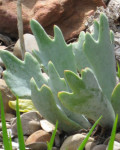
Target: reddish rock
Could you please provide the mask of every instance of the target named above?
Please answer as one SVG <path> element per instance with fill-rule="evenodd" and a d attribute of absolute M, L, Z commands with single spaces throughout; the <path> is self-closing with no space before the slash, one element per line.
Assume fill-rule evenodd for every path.
<path fill-rule="evenodd" d="M 52 135 L 43 130 L 39 130 L 30 135 L 26 141 L 26 145 L 38 142 L 45 142 L 50 141 L 51 136 Z"/>
<path fill-rule="evenodd" d="M 105 5 L 102 0 L 64 0 L 60 1 L 56 0 L 31 0 L 33 1 L 27 0 L 23 0 L 22 11 L 23 9 L 24 34 L 25 33 L 31 32 L 29 24 L 29 21 L 33 18 L 39 21 L 43 26 L 48 33 L 48 34 L 53 35 L 53 25 L 55 24 L 59 26 L 63 32 L 65 39 L 69 39 L 78 35 L 80 31 L 85 29 L 85 25 L 84 24 L 88 16 L 90 16 L 96 8 L 98 6 L 105 6 Z M 0 4 L 0 20 L 2 20 L 0 23 L 0 33 L 9 35 L 9 36 L 13 37 L 17 37 L 17 11 L 16 13 L 17 0 L 2 0 Z"/>

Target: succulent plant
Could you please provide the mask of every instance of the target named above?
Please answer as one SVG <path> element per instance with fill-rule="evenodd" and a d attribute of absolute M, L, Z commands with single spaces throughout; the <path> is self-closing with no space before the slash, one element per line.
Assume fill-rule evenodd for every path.
<path fill-rule="evenodd" d="M 109 30 L 108 20 L 104 14 L 101 14 L 99 24 L 96 20 L 94 23 L 94 32 L 93 34 L 81 32 L 78 41 L 70 44 L 66 44 L 61 31 L 57 26 L 54 26 L 54 38 L 52 39 L 50 38 L 42 27 L 37 21 L 33 20 L 30 22 L 32 31 L 36 38 L 39 47 L 39 51 L 33 50 L 33 55 L 26 53 L 24 61 L 21 61 L 8 51 L 0 51 L 0 55 L 6 67 L 6 71 L 4 73 L 4 78 L 7 84 L 13 93 L 19 97 L 25 99 L 32 99 L 33 103 L 42 116 L 54 124 L 55 124 L 58 119 L 59 129 L 69 132 L 75 131 L 83 128 L 87 128 L 91 126 L 91 125 L 88 119 L 91 119 L 95 121 L 102 115 L 103 117 L 100 122 L 100 125 L 103 127 L 112 128 L 113 123 L 115 119 L 115 114 L 118 113 L 118 127 L 120 124 L 120 112 L 119 107 L 120 99 L 119 101 L 120 96 L 119 92 L 120 88 L 120 84 L 116 85 L 116 70 L 114 50 L 114 37 L 113 32 Z"/>

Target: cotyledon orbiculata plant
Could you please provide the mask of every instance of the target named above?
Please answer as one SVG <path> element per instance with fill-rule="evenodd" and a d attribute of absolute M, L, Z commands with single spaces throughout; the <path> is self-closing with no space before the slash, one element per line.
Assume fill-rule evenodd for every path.
<path fill-rule="evenodd" d="M 81 129 L 82 128 L 87 128 L 91 126 L 88 119 L 97 120 L 102 114 L 103 118 L 100 122 L 100 125 L 103 127 L 112 128 L 116 112 L 120 117 L 120 108 L 119 110 L 120 102 L 120 84 L 116 84 L 116 76 L 114 48 L 114 37 L 113 32 L 109 30 L 108 20 L 104 14 L 101 14 L 99 24 L 96 20 L 94 23 L 94 32 L 93 34 L 81 32 L 78 41 L 70 44 L 66 44 L 60 29 L 56 26 L 54 26 L 54 38 L 52 39 L 50 38 L 42 27 L 37 21 L 33 20 L 30 22 L 32 31 L 36 39 L 40 51 L 33 50 L 33 55 L 26 53 L 25 56 L 24 61 L 21 61 L 8 51 L 0 51 L 0 55 L 7 69 L 4 72 L 4 78 L 8 86 L 14 94 L 22 98 L 31 98 L 35 106 L 42 116 L 51 122 L 55 124 L 56 120 L 58 120 L 60 129 L 69 132 Z M 119 116 L 118 127 L 120 124 L 120 118 Z M 46 74 L 42 73 L 41 68 Z"/>

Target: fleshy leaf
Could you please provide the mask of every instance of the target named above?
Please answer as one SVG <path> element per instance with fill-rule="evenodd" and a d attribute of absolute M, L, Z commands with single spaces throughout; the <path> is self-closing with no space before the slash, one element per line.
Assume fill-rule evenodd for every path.
<path fill-rule="evenodd" d="M 118 84 L 117 84 L 113 91 L 111 98 L 111 102 L 113 107 L 116 114 L 118 114 L 118 125 L 120 128 L 120 83 Z"/>
<path fill-rule="evenodd" d="M 22 112 L 36 111 L 38 110 L 34 107 L 34 106 L 32 102 L 32 100 L 24 99 L 20 99 L 18 100 L 19 102 L 19 111 Z M 12 109 L 16 110 L 16 101 L 9 101 L 9 105 Z"/>
<path fill-rule="evenodd" d="M 100 90 L 100 87 L 96 77 L 91 69 L 87 68 L 83 69 L 85 70 L 82 70 L 81 74 L 83 82 L 84 82 L 86 89 L 93 89 Z"/>
<path fill-rule="evenodd" d="M 83 50 L 83 45 L 85 41 L 85 33 L 83 30 L 80 34 L 77 42 L 72 43 L 73 52 L 75 56 L 75 60 L 77 68 L 78 71 L 81 72 L 81 70 L 87 67 L 91 68 L 92 70 L 92 65 L 90 63 Z M 95 39 L 98 40 L 99 32 L 99 25 L 97 21 L 94 21 L 94 33 L 90 35 Z"/>
<path fill-rule="evenodd" d="M 73 91 L 72 93 L 64 92 L 59 92 L 58 96 L 64 106 L 68 109 L 74 112 L 81 113 L 79 114 L 83 114 L 88 118 L 90 118 L 94 120 L 95 121 L 102 115 L 104 119 L 100 121 L 100 124 L 104 127 L 112 127 L 115 117 L 115 115 L 112 107 L 110 103 L 107 99 L 103 94 L 101 90 L 93 87 L 85 87 L 83 84 L 83 79 L 82 81 L 83 76 L 85 73 L 90 77 L 89 75 L 90 69 L 87 69 L 84 74 L 83 72 L 82 74 L 82 78 L 79 78 L 76 74 L 70 71 L 65 71 L 65 76 L 69 85 Z M 91 78 L 89 78 L 89 81 L 88 83 L 90 83 Z M 97 85 L 97 80 L 96 83 Z"/>
<path fill-rule="evenodd" d="M 116 83 L 115 59 L 114 55 L 113 46 L 113 41 L 114 37 L 112 32 L 109 31 L 107 20 L 105 16 L 101 14 L 100 23 L 95 22 L 94 27 L 94 34 L 84 34 L 84 31 L 80 34 L 78 42 L 71 44 L 67 45 L 60 30 L 56 25 L 54 28 L 54 34 L 55 34 L 53 39 L 50 38 L 38 22 L 34 20 L 31 21 L 32 30 L 36 38 L 39 47 L 39 51 L 33 51 L 34 57 L 32 55 L 28 54 L 25 55 L 25 60 L 21 61 L 14 56 L 9 52 L 5 51 L 1 51 L 0 55 L 7 69 L 4 74 L 5 79 L 7 84 L 14 94 L 22 98 L 27 98 L 32 99 L 35 106 L 40 112 L 43 117 L 47 119 L 51 122 L 55 124 L 57 119 L 59 123 L 59 128 L 63 130 L 68 132 L 75 131 L 81 128 L 88 128 L 90 125 L 85 117 L 95 120 L 99 119 L 99 116 L 103 115 L 103 120 L 99 123 L 104 127 L 112 127 L 115 116 L 112 106 L 110 102 L 111 94 Z M 45 77 L 40 68 L 42 66 L 42 70 L 48 74 Z M 82 71 L 80 70 L 87 66 L 92 69 L 86 69 Z M 81 74 L 81 79 L 77 74 L 78 70 Z M 64 75 L 64 70 L 72 70 L 70 71 L 65 71 L 65 79 L 63 79 Z"/>
<path fill-rule="evenodd" d="M 99 37 L 99 24 L 95 19 L 94 24 L 94 32 L 95 33 L 91 34 L 93 38 L 97 41 Z"/>
<path fill-rule="evenodd" d="M 72 46 L 73 52 L 75 56 L 76 65 L 78 70 L 79 70 L 80 73 L 81 71 L 81 70 L 85 68 L 86 67 L 92 68 L 92 67 L 89 62 L 85 54 L 84 53 L 83 48 L 83 44 L 85 40 L 85 33 L 82 31 L 79 36 L 79 37 L 78 41 L 73 43 Z"/>
<path fill-rule="evenodd" d="M 0 56 L 2 59 L 6 67 L 6 71 L 4 71 L 4 78 L 8 86 L 15 95 L 19 96 L 19 98 L 31 98 L 30 80 L 33 76 L 36 81 L 39 88 L 40 87 L 41 87 L 43 83 L 47 84 L 47 79 L 43 77 L 40 67 L 39 63 L 37 61 L 30 53 L 26 53 L 24 61 L 19 60 L 19 59 L 9 52 L 7 51 L 0 51 Z"/>
<path fill-rule="evenodd" d="M 51 89 L 52 87 L 54 97 L 57 97 L 57 92 L 63 88 L 65 90 L 66 88 L 64 79 L 62 79 L 56 78 L 56 81 L 52 80 L 52 77 L 56 75 L 55 74 L 51 75 L 51 79 L 45 77 L 45 75 L 41 72 L 39 63 L 37 61 L 31 54 L 27 53 L 26 53 L 24 62 L 20 60 L 10 53 L 6 51 L 1 51 L 1 53 L 0 54 L 6 66 L 6 70 L 7 69 L 4 73 L 4 77 L 8 85 L 15 95 L 18 95 L 19 97 L 26 98 L 31 98 L 31 93 L 30 80 L 33 76 L 34 77 L 38 87 L 40 88 L 43 84 L 50 85 Z M 75 113 L 69 111 L 65 111 L 68 113 L 64 115 L 71 117 L 71 119 L 73 119 L 79 123 L 84 124 L 85 128 L 89 127 L 90 125 L 86 118 L 84 118 L 81 114 L 81 116 Z M 62 109 L 61 105 L 59 103 L 57 104 L 60 109 Z M 59 82 L 59 84 L 54 84 L 57 82 Z M 58 88 L 56 91 L 55 88 L 58 87 Z M 52 82 L 51 81 L 55 83 L 49 84 Z M 48 84 L 48 79 L 49 79 L 49 83 Z M 51 72 L 50 74 L 52 74 Z M 57 99 L 59 98 L 55 98 Z"/>
<path fill-rule="evenodd" d="M 47 34 L 40 24 L 36 21 L 35 20 L 31 20 L 31 23 L 30 21 L 32 31 L 35 36 L 37 43 L 38 43 L 39 51 L 33 51 L 33 53 L 34 55 L 43 66 L 45 69 L 45 71 L 49 69 L 48 68 L 47 66 L 49 61 L 53 61 L 51 62 L 55 65 L 55 69 L 56 67 L 58 72 L 60 76 L 60 77 L 64 77 L 64 70 L 68 69 L 74 71 L 72 72 L 76 72 L 76 69 L 74 56 L 72 50 L 72 45 L 67 45 L 64 40 L 61 30 L 56 26 L 54 26 L 54 39 L 51 39 Z"/>
<path fill-rule="evenodd" d="M 38 100 L 38 97 L 36 97 L 36 92 L 40 91 L 33 88 L 31 88 L 32 92 L 32 100 L 35 106 L 36 106 L 37 103 L 37 109 L 39 110 L 40 114 L 44 116 L 44 117 L 50 121 L 53 116 L 52 123 L 55 123 L 56 121 L 53 114 L 52 114 L 53 112 L 46 111 L 46 113 L 43 109 L 47 110 L 44 108 L 46 107 L 42 107 L 43 104 L 41 103 L 45 103 L 44 105 L 50 109 L 54 110 L 54 113 L 59 112 L 56 114 L 56 118 L 58 118 L 59 123 L 60 127 L 63 126 L 62 118 L 59 116 L 62 116 L 64 121 L 66 118 L 66 122 L 68 122 L 70 126 L 74 126 L 72 125 L 75 124 L 79 123 L 79 127 L 87 128 L 91 126 L 87 119 L 83 116 L 81 115 L 70 111 L 65 108 L 58 99 L 57 95 L 59 91 L 63 90 L 67 90 L 68 92 L 68 87 L 64 79 L 60 77 L 53 64 L 51 63 L 53 62 L 49 62 L 48 67 L 48 75 L 49 73 L 48 86 L 50 87 L 44 86 L 46 87 L 42 86 L 47 90 L 45 91 L 52 94 L 52 101 L 54 101 L 55 105 L 51 105 L 50 103 L 48 107 L 49 100 L 49 96 L 44 98 L 41 96 Z M 72 127 L 71 127 L 70 127 L 69 131 L 72 129 L 73 131 Z M 34 83 L 34 87 L 35 85 L 35 81 L 33 82 L 31 83 Z M 41 89 L 40 92 L 41 94 Z M 39 105 L 39 109 L 38 107 Z M 38 87 L 36 88 L 37 89 Z M 42 87 L 41 88 L 42 90 Z M 57 108 L 54 108 L 55 107 Z"/>
<path fill-rule="evenodd" d="M 54 98 L 54 99 L 56 102 L 56 103 L 63 112 L 65 112 L 66 115 L 72 120 L 78 123 L 85 128 L 89 128 L 91 126 L 87 119 L 82 115 L 79 114 L 75 112 L 72 112 L 65 108 L 61 103 L 58 98 L 58 92 L 61 91 L 70 91 L 64 79 L 65 78 L 60 78 L 60 77 L 54 66 L 52 62 L 49 62 L 48 67 L 48 71 L 49 77 L 48 84 L 53 94 Z"/>
<path fill-rule="evenodd" d="M 96 38 L 88 33 L 85 36 L 84 52 L 86 55 L 89 61 L 93 68 L 93 70 L 95 74 L 103 92 L 107 97 L 109 101 L 111 97 L 111 94 L 116 84 L 116 76 L 115 63 L 115 59 L 113 43 L 113 35 L 110 31 L 109 33 L 109 28 L 107 19 L 105 15 L 101 14 L 100 18 L 99 31 L 99 37 L 97 41 Z"/>
<path fill-rule="evenodd" d="M 32 78 L 31 82 L 31 86 L 32 100 L 35 106 L 42 116 L 52 123 L 55 124 L 58 119 L 58 125 L 59 123 L 58 127 L 63 130 L 67 132 L 75 131 L 80 129 L 81 128 L 80 125 L 69 119 L 64 112 L 60 109 L 58 105 L 57 106 L 53 96 L 52 92 L 48 86 L 44 85 L 39 89 L 38 88 L 34 80 Z"/>

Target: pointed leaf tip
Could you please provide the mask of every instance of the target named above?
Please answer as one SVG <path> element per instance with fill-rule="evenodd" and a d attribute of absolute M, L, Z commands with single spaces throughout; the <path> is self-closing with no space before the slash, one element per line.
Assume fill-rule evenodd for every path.
<path fill-rule="evenodd" d="M 85 86 L 85 85 L 81 78 L 76 74 L 74 72 L 67 70 L 63 73 L 65 73 L 65 76 L 69 85 L 73 91 L 79 91 L 82 87 L 84 90 Z"/>
<path fill-rule="evenodd" d="M 107 20 L 108 20 L 105 14 L 103 13 L 100 14 L 100 19 L 104 19 L 103 18 Z"/>
<path fill-rule="evenodd" d="M 30 20 L 30 25 L 32 29 L 34 25 L 39 25 L 39 22 L 37 20 L 33 19 Z"/>
<path fill-rule="evenodd" d="M 48 67 L 50 65 L 53 65 L 52 61 L 49 61 L 48 63 Z"/>
<path fill-rule="evenodd" d="M 67 43 L 65 42 L 63 34 L 61 30 L 58 26 L 54 25 L 54 36 L 55 40 L 59 42 L 60 40 L 62 45 L 62 43 L 65 44 Z"/>

